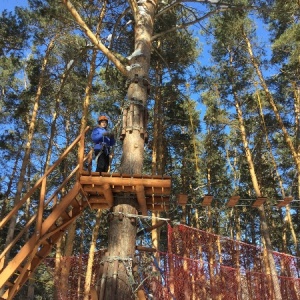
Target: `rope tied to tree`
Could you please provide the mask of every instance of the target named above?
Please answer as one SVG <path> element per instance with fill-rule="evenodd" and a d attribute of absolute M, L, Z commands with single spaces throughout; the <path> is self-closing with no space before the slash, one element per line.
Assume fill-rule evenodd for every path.
<path fill-rule="evenodd" d="M 167 222 L 171 220 L 167 218 L 156 217 L 154 216 L 146 216 L 134 214 L 130 214 L 121 212 L 110 212 L 111 215 L 114 215 L 119 216 L 121 214 L 125 217 L 131 218 L 135 218 L 150 219 L 155 219 L 165 221 Z"/>
<path fill-rule="evenodd" d="M 125 257 L 115 256 L 111 256 L 109 257 L 105 257 L 99 262 L 102 264 L 106 262 L 110 262 L 111 263 L 117 260 L 120 261 L 131 261 L 132 264 L 133 258 L 131 257 Z"/>

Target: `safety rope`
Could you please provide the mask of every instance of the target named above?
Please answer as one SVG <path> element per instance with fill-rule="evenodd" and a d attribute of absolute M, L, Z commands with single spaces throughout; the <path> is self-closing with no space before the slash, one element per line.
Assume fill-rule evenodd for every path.
<path fill-rule="evenodd" d="M 110 256 L 105 258 L 100 261 L 101 264 L 107 262 L 111 263 L 115 261 L 119 261 L 122 262 L 125 268 L 127 275 L 128 275 L 129 283 L 132 289 L 133 292 L 134 290 L 135 281 L 132 270 L 133 264 L 133 259 L 134 258 L 130 257 Z"/>
<path fill-rule="evenodd" d="M 155 219 L 165 221 L 170 221 L 170 219 L 166 218 L 156 217 L 150 216 L 146 216 L 134 214 L 130 214 L 121 212 L 110 212 L 110 214 L 119 216 L 121 215 L 125 217 L 132 218 L 136 218 L 141 219 L 139 218 L 146 219 Z"/>

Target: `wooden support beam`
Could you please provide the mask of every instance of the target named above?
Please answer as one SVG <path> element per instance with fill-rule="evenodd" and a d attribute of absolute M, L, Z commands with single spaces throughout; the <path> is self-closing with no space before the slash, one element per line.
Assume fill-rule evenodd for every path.
<path fill-rule="evenodd" d="M 289 197 L 286 197 L 277 204 L 277 207 L 283 207 L 291 203 L 293 199 L 293 197 L 291 196 L 287 196 Z"/>
<path fill-rule="evenodd" d="M 117 177 L 113 177 L 91 176 L 81 176 L 80 179 L 80 183 L 83 184 L 89 184 L 102 185 L 107 184 L 111 185 L 130 186 L 142 185 L 145 187 L 159 187 L 170 188 L 171 186 L 171 180 L 165 179 L 161 180 L 159 179 L 137 178 L 129 177 L 131 178 Z"/>
<path fill-rule="evenodd" d="M 205 195 L 203 199 L 202 206 L 210 206 L 213 199 L 213 195 Z"/>
<path fill-rule="evenodd" d="M 187 204 L 188 196 L 185 194 L 179 194 L 177 197 L 178 205 L 185 206 Z"/>
<path fill-rule="evenodd" d="M 169 204 L 163 204 L 159 205 L 153 204 L 147 204 L 147 208 L 148 210 L 161 212 L 168 211 L 169 209 Z"/>
<path fill-rule="evenodd" d="M 106 203 L 92 203 L 90 204 L 91 208 L 92 209 L 108 209 L 111 207 Z"/>
<path fill-rule="evenodd" d="M 109 183 L 105 183 L 104 185 L 103 183 L 103 193 L 108 205 L 110 206 L 108 207 L 112 207 L 113 205 L 113 194 Z"/>
<path fill-rule="evenodd" d="M 103 194 L 103 190 L 102 186 L 88 185 L 84 185 L 83 188 L 84 192 L 93 194 L 95 193 L 99 194 Z"/>
<path fill-rule="evenodd" d="M 150 196 L 146 196 L 146 203 L 149 204 L 160 204 L 169 203 L 169 197 L 164 196 L 160 196 L 152 195 Z"/>
<path fill-rule="evenodd" d="M 106 197 L 105 199 L 103 195 L 100 196 L 90 196 L 89 199 L 89 203 L 92 204 L 107 204 L 107 202 Z"/>
<path fill-rule="evenodd" d="M 228 207 L 234 207 L 236 205 L 240 198 L 240 196 L 232 196 L 229 200 L 226 205 Z"/>
<path fill-rule="evenodd" d="M 144 186 L 140 185 L 137 185 L 136 188 L 137 199 L 143 216 L 147 216 L 147 208 L 145 194 Z"/>
<path fill-rule="evenodd" d="M 147 298 L 143 289 L 140 288 L 137 293 L 138 300 L 147 300 Z"/>
<path fill-rule="evenodd" d="M 136 248 L 136 250 L 140 251 L 151 252 L 153 253 L 156 252 L 158 251 L 154 248 L 151 248 L 137 245 Z"/>
<path fill-rule="evenodd" d="M 157 228 L 162 226 L 162 225 L 166 224 L 166 221 L 162 220 L 158 221 L 157 223 L 150 227 L 145 228 L 137 233 L 137 236 L 140 236 L 144 234 L 145 233 L 151 232 L 153 230 Z"/>
<path fill-rule="evenodd" d="M 258 207 L 264 204 L 267 199 L 266 197 L 258 197 L 253 204 L 252 207 Z"/>

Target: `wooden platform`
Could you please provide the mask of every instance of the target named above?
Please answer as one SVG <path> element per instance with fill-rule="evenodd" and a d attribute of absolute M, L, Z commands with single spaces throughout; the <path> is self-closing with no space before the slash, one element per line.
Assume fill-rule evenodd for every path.
<path fill-rule="evenodd" d="M 289 197 L 286 197 L 281 201 L 277 204 L 277 207 L 285 207 L 285 206 L 290 204 L 293 200 L 293 197 L 291 196 L 287 196 Z"/>
<path fill-rule="evenodd" d="M 265 197 L 258 197 L 252 205 L 252 207 L 258 207 L 262 205 L 266 202 L 267 198 Z"/>
<path fill-rule="evenodd" d="M 240 198 L 240 196 L 234 196 L 230 197 L 230 198 L 227 204 L 225 205 L 228 207 L 234 207 L 238 202 Z"/>
<path fill-rule="evenodd" d="M 121 193 L 136 196 L 139 205 L 140 211 L 143 215 L 147 215 L 147 210 L 156 211 L 165 211 L 169 210 L 169 205 L 171 186 L 171 177 L 169 176 L 126 174 L 114 173 L 105 173 L 82 171 L 79 181 L 83 189 L 87 196 L 87 200 L 91 208 L 96 209 L 102 208 L 103 209 L 113 207 L 114 194 Z"/>

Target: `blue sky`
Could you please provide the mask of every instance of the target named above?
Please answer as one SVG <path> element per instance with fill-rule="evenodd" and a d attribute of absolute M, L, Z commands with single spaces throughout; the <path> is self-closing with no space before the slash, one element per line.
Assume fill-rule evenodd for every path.
<path fill-rule="evenodd" d="M 16 6 L 20 6 L 19 7 L 23 6 L 27 6 L 27 0 L 1 0 L 0 3 L 0 10 L 1 12 L 6 9 L 10 11 L 13 11 Z"/>

